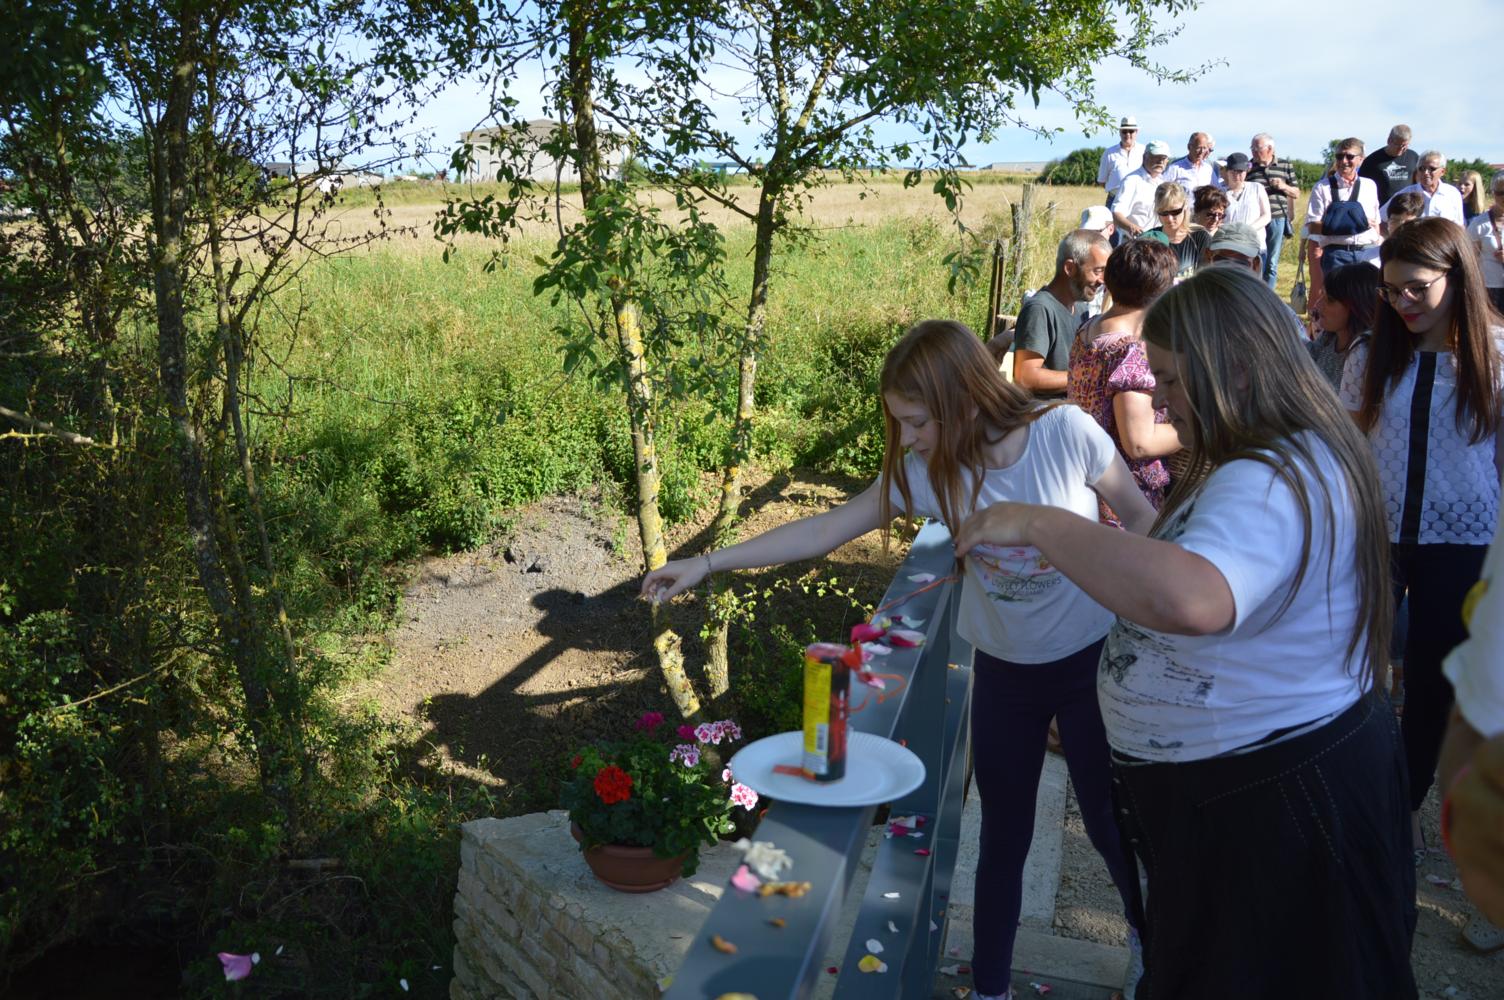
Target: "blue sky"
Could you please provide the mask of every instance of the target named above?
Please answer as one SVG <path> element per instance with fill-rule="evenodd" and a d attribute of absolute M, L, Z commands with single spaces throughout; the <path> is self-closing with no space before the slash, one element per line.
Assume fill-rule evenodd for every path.
<path fill-rule="evenodd" d="M 1390 126 L 1401 121 L 1412 126 L 1416 149 L 1440 149 L 1445 155 L 1504 162 L 1504 99 L 1500 99 L 1499 60 L 1490 42 L 1504 8 L 1497 0 L 1450 0 L 1426 13 L 1416 4 L 1385 0 L 1342 7 L 1296 0 L 1236 3 L 1231 0 L 1207 0 L 1184 19 L 1184 31 L 1156 55 L 1159 62 L 1177 68 L 1222 60 L 1195 83 L 1179 86 L 1161 85 L 1119 59 L 1098 66 L 1096 94 L 1114 115 L 1133 114 L 1140 123 L 1140 141 L 1161 137 L 1181 153 L 1192 130 L 1211 132 L 1220 156 L 1246 146 L 1255 132 L 1271 132 L 1281 155 L 1314 160 L 1331 138 L 1355 134 L 1373 149 L 1382 144 Z M 1065 130 L 1048 141 L 1020 129 L 1008 130 L 989 143 L 968 145 L 964 153 L 972 163 L 1048 160 L 1082 146 L 1115 143 L 1116 132 L 1085 137 L 1063 101 L 1046 98 L 1039 107 L 1019 109 L 1031 123 Z M 487 99 L 480 86 L 460 84 L 428 103 L 418 122 L 443 149 L 476 123 Z M 541 77 L 516 79 L 514 91 L 527 114 L 542 116 Z M 427 169 L 445 166 L 443 156 L 433 156 Z"/>

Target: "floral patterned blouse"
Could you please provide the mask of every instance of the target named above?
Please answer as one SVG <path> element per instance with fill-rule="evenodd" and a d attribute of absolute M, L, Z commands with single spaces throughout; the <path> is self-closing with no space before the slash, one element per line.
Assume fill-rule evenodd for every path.
<path fill-rule="evenodd" d="M 1156 510 L 1161 507 L 1170 483 L 1169 473 L 1161 459 L 1131 459 L 1122 451 L 1112 400 L 1120 392 L 1132 391 L 1153 392 L 1155 384 L 1142 343 L 1131 334 L 1102 334 L 1087 344 L 1079 334 L 1072 344 L 1069 355 L 1067 401 L 1081 407 L 1107 432 L 1130 469 L 1140 490 Z M 1099 512 L 1102 523 L 1121 526 L 1121 522 L 1104 502 L 1099 501 Z M 1168 423 L 1167 411 L 1156 409 L 1155 423 Z"/>

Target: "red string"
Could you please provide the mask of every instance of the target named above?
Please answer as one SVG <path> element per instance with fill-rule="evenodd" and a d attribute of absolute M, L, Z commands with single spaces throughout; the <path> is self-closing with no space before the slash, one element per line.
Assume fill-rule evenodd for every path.
<path fill-rule="evenodd" d="M 960 574 L 952 574 L 934 580 L 907 594 L 886 603 L 875 609 L 872 615 L 874 619 L 885 611 L 901 605 L 919 595 L 943 584 L 961 579 Z"/>

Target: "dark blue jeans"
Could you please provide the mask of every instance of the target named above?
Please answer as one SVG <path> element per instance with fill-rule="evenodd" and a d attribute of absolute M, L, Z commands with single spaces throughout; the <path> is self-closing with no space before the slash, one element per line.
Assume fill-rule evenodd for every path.
<path fill-rule="evenodd" d="M 1263 278 L 1271 289 L 1276 288 L 1278 266 L 1283 243 L 1290 233 L 1290 222 L 1283 218 L 1273 218 L 1266 228 L 1266 250 L 1263 266 Z"/>
<path fill-rule="evenodd" d="M 1332 244 L 1323 248 L 1320 264 L 1323 278 L 1337 268 L 1362 261 L 1361 253 L 1363 248 L 1357 248 Z"/>
<path fill-rule="evenodd" d="M 1129 913 L 1135 877 L 1112 812 L 1110 756 L 1096 693 L 1096 677 L 1103 644 L 1101 640 L 1074 654 L 1050 663 L 1019 665 L 976 651 L 972 719 L 972 740 L 976 789 L 981 798 L 982 825 L 975 894 L 973 980 L 978 993 L 995 994 L 1008 990 L 1013 948 L 1021 909 L 1022 873 L 1032 839 L 1036 798 L 1050 719 L 1056 718 L 1070 776 L 1090 840 L 1102 856 Z"/>

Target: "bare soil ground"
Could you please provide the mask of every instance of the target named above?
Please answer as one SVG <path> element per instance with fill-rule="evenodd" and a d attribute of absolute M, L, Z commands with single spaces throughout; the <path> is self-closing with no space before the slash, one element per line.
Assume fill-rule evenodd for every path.
<path fill-rule="evenodd" d="M 550 770 L 581 742 L 623 733 L 641 712 L 671 708 L 651 653 L 647 610 L 636 598 L 642 560 L 634 525 L 589 500 L 563 496 L 521 510 L 510 535 L 480 550 L 418 562 L 406 589 L 390 667 L 365 693 L 414 726 L 422 752 L 416 765 L 458 779 L 481 783 L 496 791 L 500 815 L 553 807 Z M 1419 918 L 1412 959 L 1422 996 L 1439 1000 L 1497 1000 L 1504 997 L 1504 952 L 1481 956 L 1460 941 L 1459 931 L 1475 910 L 1453 883 L 1456 869 L 1441 851 L 1432 851 L 1418 872 Z M 1122 946 L 1126 933 L 1115 890 L 1088 839 L 1073 794 L 1068 799 L 1055 933 Z M 851 495 L 865 484 L 833 477 L 753 474 L 743 536 L 824 510 Z M 837 550 L 819 569 L 853 585 L 869 605 L 879 599 L 906 549 L 900 545 L 885 554 L 875 532 Z M 703 659 L 696 635 L 701 618 L 701 594 L 681 598 L 668 611 L 683 639 L 692 675 Z M 810 598 L 796 589 L 773 600 L 803 603 L 802 613 L 831 616 L 829 638 L 840 639 L 853 614 L 843 600 Z M 670 532 L 670 557 L 700 553 L 705 547 L 710 510 Z M 808 564 L 744 576 L 745 580 L 769 580 L 774 572 L 799 576 L 817 568 Z M 1434 842 L 1438 809 L 1434 793 L 1426 808 L 1425 827 Z"/>
<path fill-rule="evenodd" d="M 555 806 L 549 773 L 582 742 L 623 735 L 642 711 L 673 712 L 651 648 L 648 608 L 637 599 L 642 564 L 635 524 L 588 500 L 562 496 L 520 510 L 510 535 L 474 552 L 425 559 L 416 565 L 405 591 L 390 668 L 363 693 L 417 727 L 420 767 L 493 788 L 503 815 Z M 753 473 L 743 537 L 831 507 L 866 485 L 855 481 L 806 474 L 769 476 Z M 907 546 L 885 553 L 875 532 L 836 550 L 827 561 L 737 576 L 738 585 L 817 572 L 855 587 L 857 598 L 871 604 L 880 599 Z M 806 616 L 829 623 L 828 639 L 840 639 L 857 616 L 848 601 L 810 596 L 797 589 L 773 595 L 760 617 Z M 699 682 L 704 659 L 698 633 L 703 615 L 703 591 L 682 597 L 666 608 L 670 621 L 682 637 L 690 677 Z M 669 532 L 670 557 L 699 554 L 705 546 L 713 509 Z M 732 684 L 735 691 L 738 663 L 732 663 Z"/>

